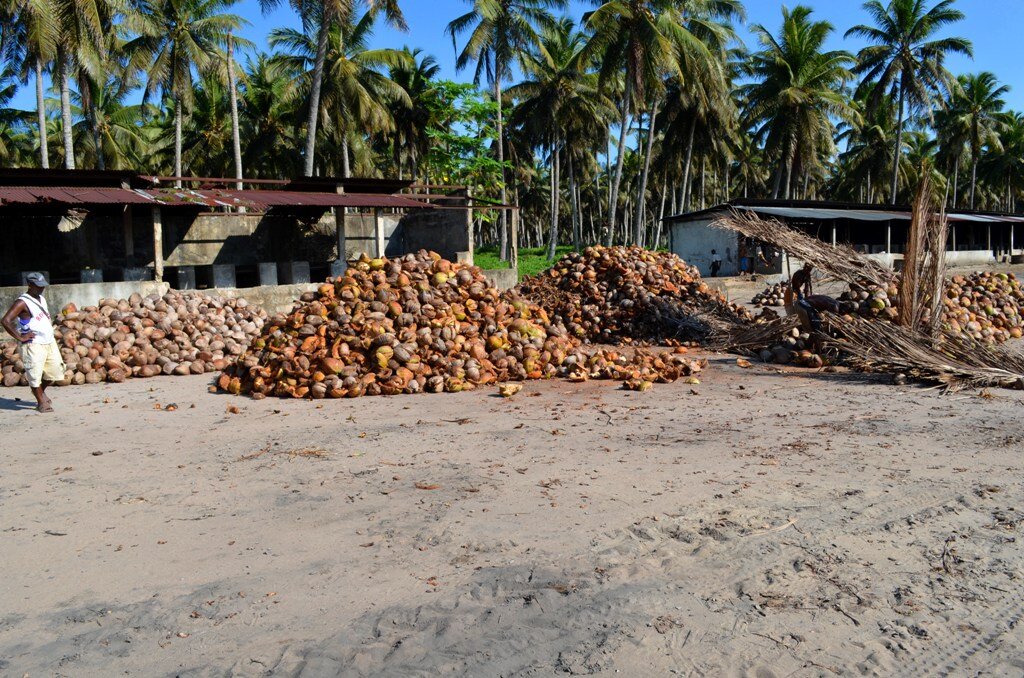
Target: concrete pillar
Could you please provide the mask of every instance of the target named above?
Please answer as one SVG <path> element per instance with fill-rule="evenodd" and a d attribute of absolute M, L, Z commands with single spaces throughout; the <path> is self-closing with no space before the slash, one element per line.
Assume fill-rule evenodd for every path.
<path fill-rule="evenodd" d="M 955 224 L 951 225 L 952 247 L 952 251 L 955 252 L 957 251 L 957 235 L 956 228 Z"/>
<path fill-rule="evenodd" d="M 987 226 L 987 248 L 991 253 L 992 249 L 992 227 L 990 222 Z"/>
<path fill-rule="evenodd" d="M 152 207 L 153 233 L 154 259 L 154 279 L 157 283 L 163 281 L 164 268 L 162 234 L 162 217 L 161 208 L 157 207 Z"/>
<path fill-rule="evenodd" d="M 510 267 L 516 274 L 518 280 L 519 243 L 519 208 L 515 208 L 508 210 L 511 212 L 510 229 L 510 246 L 509 261 Z"/>
<path fill-rule="evenodd" d="M 888 221 L 886 228 L 886 254 L 892 254 L 891 237 L 892 233 L 891 226 L 891 221 Z"/>
<path fill-rule="evenodd" d="M 837 244 L 837 228 L 834 220 L 832 224 L 831 235 L 831 243 L 833 248 L 835 248 Z"/>
<path fill-rule="evenodd" d="M 1012 222 L 1010 225 L 1010 254 L 1012 257 L 1015 251 L 1014 246 L 1014 225 Z"/>
<path fill-rule="evenodd" d="M 375 256 L 379 258 L 384 256 L 386 248 L 383 225 L 380 208 L 375 208 L 373 216 L 374 224 Z"/>

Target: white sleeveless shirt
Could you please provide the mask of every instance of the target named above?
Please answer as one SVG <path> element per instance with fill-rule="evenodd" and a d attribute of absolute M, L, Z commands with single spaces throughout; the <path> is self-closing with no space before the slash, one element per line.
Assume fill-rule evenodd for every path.
<path fill-rule="evenodd" d="M 24 301 L 32 316 L 29 322 L 28 329 L 33 332 L 34 336 L 30 343 L 43 345 L 52 343 L 55 339 L 54 330 L 45 297 L 37 299 L 28 294 L 23 294 L 19 298 Z"/>

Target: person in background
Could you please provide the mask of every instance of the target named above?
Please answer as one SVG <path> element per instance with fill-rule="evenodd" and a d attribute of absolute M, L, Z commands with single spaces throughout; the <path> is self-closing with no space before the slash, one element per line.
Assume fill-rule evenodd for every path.
<path fill-rule="evenodd" d="M 54 330 L 44 293 L 48 283 L 42 273 L 30 273 L 25 277 L 28 284 L 27 293 L 20 296 L 8 310 L 0 321 L 5 330 L 20 343 L 20 351 L 25 373 L 31 390 L 37 401 L 37 411 L 46 413 L 53 412 L 52 402 L 44 391 L 52 383 L 64 380 L 65 366 L 54 335 Z"/>
<path fill-rule="evenodd" d="M 794 273 L 786 289 L 784 297 L 784 305 L 787 315 L 798 315 L 802 325 L 806 331 L 811 331 L 814 327 L 813 318 L 814 310 L 805 299 L 813 294 L 811 275 L 814 267 L 809 263 L 805 263 L 801 269 Z"/>
<path fill-rule="evenodd" d="M 722 259 L 715 249 L 711 249 L 711 260 L 710 273 L 711 277 L 717 277 L 721 269 L 722 265 Z"/>

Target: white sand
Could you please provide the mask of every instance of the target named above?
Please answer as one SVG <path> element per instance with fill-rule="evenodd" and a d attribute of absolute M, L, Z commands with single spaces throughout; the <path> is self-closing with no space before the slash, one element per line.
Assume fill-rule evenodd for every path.
<path fill-rule="evenodd" d="M 1022 395 L 1006 391 L 948 396 L 915 387 L 897 388 L 849 375 L 736 368 L 730 358 L 717 358 L 698 386 L 675 384 L 633 394 L 608 383 L 534 382 L 509 402 L 492 391 L 324 402 L 256 401 L 207 393 L 207 378 L 171 378 L 54 390 L 55 416 L 24 410 L 27 389 L 0 389 L 0 674 L 14 676 L 259 676 L 411 675 L 546 676 L 555 674 L 808 676 L 813 675 L 1023 675 L 1024 551 L 1018 541 L 1024 516 Z M 176 412 L 153 409 L 174 402 Z"/>

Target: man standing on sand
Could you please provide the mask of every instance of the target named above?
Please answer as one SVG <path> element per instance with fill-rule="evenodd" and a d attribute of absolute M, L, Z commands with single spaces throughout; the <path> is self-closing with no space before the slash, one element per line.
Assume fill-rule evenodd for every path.
<path fill-rule="evenodd" d="M 716 250 L 712 248 L 711 253 L 711 258 L 710 273 L 711 277 L 717 277 L 722 265 L 722 259 L 720 255 L 718 255 Z"/>
<path fill-rule="evenodd" d="M 37 401 L 37 411 L 42 412 L 53 412 L 52 402 L 45 393 L 45 389 L 50 384 L 64 379 L 65 366 L 55 339 L 53 326 L 47 303 L 43 295 L 48 283 L 42 273 L 30 273 L 25 277 L 28 284 L 27 293 L 20 296 L 5 314 L 0 322 L 6 331 L 20 343 L 21 357 L 30 388 Z"/>

